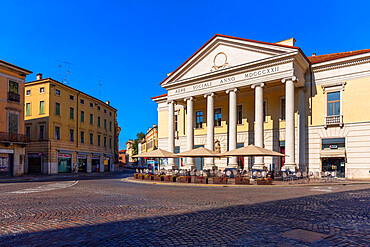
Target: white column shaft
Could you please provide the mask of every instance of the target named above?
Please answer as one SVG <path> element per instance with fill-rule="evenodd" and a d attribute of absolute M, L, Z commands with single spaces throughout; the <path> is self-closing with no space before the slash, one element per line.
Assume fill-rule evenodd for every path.
<path fill-rule="evenodd" d="M 187 150 L 191 150 L 194 149 L 194 118 L 193 120 L 194 114 L 194 106 L 193 108 L 194 101 L 192 97 L 188 99 L 186 99 L 187 103 Z M 187 158 L 186 161 L 186 165 L 189 166 L 194 166 L 194 158 Z"/>
<path fill-rule="evenodd" d="M 214 95 L 213 93 L 205 96 L 207 99 L 207 143 L 206 147 L 207 149 L 214 150 L 214 118 L 215 120 L 214 111 Z M 206 160 L 206 164 L 207 168 L 213 168 L 214 164 L 214 158 L 207 158 Z"/>
<path fill-rule="evenodd" d="M 305 130 L 306 132 L 305 123 L 306 116 L 305 109 L 305 91 L 306 90 L 302 89 L 298 91 L 298 152 L 299 168 L 301 169 L 305 168 Z"/>
<path fill-rule="evenodd" d="M 289 168 L 293 166 L 295 166 L 295 121 L 294 110 L 295 106 L 294 93 L 295 88 L 294 84 L 294 80 L 289 79 L 285 81 L 286 91 L 286 122 L 285 153 L 286 151 L 285 166 L 286 164 L 288 169 Z"/>
<path fill-rule="evenodd" d="M 233 150 L 236 149 L 237 145 L 237 93 L 236 95 L 237 91 L 238 90 L 234 89 L 233 90 L 229 90 L 229 150 Z M 229 167 L 237 168 L 237 157 L 230 157 L 229 160 Z"/>
<path fill-rule="evenodd" d="M 255 145 L 258 147 L 264 147 L 264 123 L 263 102 L 263 85 L 256 85 L 255 88 L 255 137 L 254 135 L 255 141 Z M 263 157 L 256 157 L 255 159 L 254 166 L 255 164 L 254 169 L 263 169 L 264 164 L 264 160 Z"/>
<path fill-rule="evenodd" d="M 168 119 L 168 151 L 169 151 L 174 153 L 175 149 L 174 127 L 174 107 L 175 103 L 172 101 L 170 101 L 168 107 L 168 114 L 169 118 Z M 175 162 L 174 158 L 169 158 L 168 161 L 168 169 L 172 169 L 175 165 Z"/>

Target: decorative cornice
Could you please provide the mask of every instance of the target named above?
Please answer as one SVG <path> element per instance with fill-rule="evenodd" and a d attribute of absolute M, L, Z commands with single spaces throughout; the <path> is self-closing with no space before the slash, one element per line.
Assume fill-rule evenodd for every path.
<path fill-rule="evenodd" d="M 366 58 L 368 59 L 364 59 L 350 62 L 340 63 L 332 65 L 322 66 L 323 67 L 314 68 L 311 70 L 315 73 L 316 72 L 320 72 L 329 70 L 341 68 L 357 65 L 361 64 L 370 63 L 370 58 Z"/>

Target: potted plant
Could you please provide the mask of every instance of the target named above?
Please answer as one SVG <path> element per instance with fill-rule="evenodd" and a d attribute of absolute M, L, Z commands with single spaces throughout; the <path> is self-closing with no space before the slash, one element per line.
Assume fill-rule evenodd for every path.
<path fill-rule="evenodd" d="M 249 185 L 250 183 L 250 179 L 245 177 L 235 177 L 235 184 L 245 185 Z"/>
<path fill-rule="evenodd" d="M 199 177 L 194 177 L 194 183 L 207 184 L 208 184 L 208 177 L 198 176 Z"/>
<path fill-rule="evenodd" d="M 145 178 L 144 174 L 139 174 L 138 173 L 137 178 L 140 179 L 144 180 Z"/>
<path fill-rule="evenodd" d="M 162 175 L 154 175 L 154 181 L 163 181 L 164 180 L 164 176 Z"/>
<path fill-rule="evenodd" d="M 213 180 L 213 184 L 227 184 L 228 178 L 226 177 L 214 177 Z"/>
<path fill-rule="evenodd" d="M 134 179 L 138 179 L 138 177 L 139 173 L 135 173 L 134 175 Z"/>
<path fill-rule="evenodd" d="M 151 174 L 146 174 L 145 176 L 145 180 L 153 180 L 154 176 Z"/>
<path fill-rule="evenodd" d="M 191 176 L 179 176 L 177 179 L 178 182 L 183 183 L 191 183 Z"/>
<path fill-rule="evenodd" d="M 176 176 L 170 175 L 165 175 L 164 177 L 164 181 L 167 182 L 176 182 Z"/>
<path fill-rule="evenodd" d="M 272 185 L 272 178 L 258 178 L 257 181 L 257 185 Z"/>

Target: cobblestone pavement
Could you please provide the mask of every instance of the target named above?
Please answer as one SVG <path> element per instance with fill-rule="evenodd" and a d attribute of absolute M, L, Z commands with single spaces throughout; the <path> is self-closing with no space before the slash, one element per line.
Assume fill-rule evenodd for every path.
<path fill-rule="evenodd" d="M 165 186 L 122 182 L 123 173 L 109 177 L 103 177 L 79 180 L 74 178 L 69 181 L 57 181 L 0 183 L 0 246 L 7 246 L 176 246 L 360 246 L 370 246 L 370 184 L 349 185 L 323 186 L 319 189 L 310 186 L 298 187 L 276 187 L 272 186 L 250 187 L 207 187 Z M 294 229 L 300 229 L 325 234 L 326 238 L 312 242 L 281 236 Z M 17 191 L 31 191 L 27 193 L 10 193 Z M 58 188 L 44 190 L 41 188 Z"/>

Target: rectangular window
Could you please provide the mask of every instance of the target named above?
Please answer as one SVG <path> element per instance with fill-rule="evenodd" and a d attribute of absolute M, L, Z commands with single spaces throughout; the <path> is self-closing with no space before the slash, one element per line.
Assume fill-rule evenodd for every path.
<path fill-rule="evenodd" d="M 93 108 L 93 103 L 90 102 L 90 107 Z"/>
<path fill-rule="evenodd" d="M 215 114 L 215 123 L 214 123 L 216 127 L 219 126 L 221 126 L 222 122 L 222 117 L 221 108 L 217 108 L 217 110 L 216 108 L 214 112 Z"/>
<path fill-rule="evenodd" d="M 267 122 L 267 102 L 265 99 L 263 102 L 263 110 L 264 122 Z"/>
<path fill-rule="evenodd" d="M 112 138 L 110 136 L 109 143 L 109 148 L 112 148 Z"/>
<path fill-rule="evenodd" d="M 98 127 L 101 127 L 100 118 L 99 116 L 98 119 Z"/>
<path fill-rule="evenodd" d="M 26 90 L 26 95 L 31 95 L 31 90 Z"/>
<path fill-rule="evenodd" d="M 285 113 L 286 109 L 285 102 L 285 98 L 281 98 L 280 103 L 280 120 L 285 120 L 285 115 L 286 115 Z"/>
<path fill-rule="evenodd" d="M 31 137 L 31 127 L 30 126 L 26 126 L 26 134 L 29 141 Z"/>
<path fill-rule="evenodd" d="M 106 147 L 106 137 L 104 137 L 104 147 Z"/>
<path fill-rule="evenodd" d="M 80 103 L 83 104 L 84 104 L 84 100 L 82 99 L 80 99 Z"/>
<path fill-rule="evenodd" d="M 109 115 L 112 116 L 112 112 L 109 112 Z"/>
<path fill-rule="evenodd" d="M 104 111 L 105 114 L 107 112 L 105 108 Z"/>
<path fill-rule="evenodd" d="M 18 134 L 19 122 L 19 115 L 15 113 L 9 113 L 8 116 L 8 132 L 11 133 Z"/>
<path fill-rule="evenodd" d="M 90 133 L 90 144 L 93 145 L 93 135 L 94 134 Z"/>
<path fill-rule="evenodd" d="M 56 103 L 55 106 L 55 115 L 61 116 L 60 115 L 60 103 Z"/>
<path fill-rule="evenodd" d="M 97 107 L 98 111 L 100 111 L 100 106 Z"/>
<path fill-rule="evenodd" d="M 9 79 L 9 92 L 16 94 L 19 94 L 19 83 L 14 81 L 10 81 Z"/>
<path fill-rule="evenodd" d="M 333 149 L 344 149 L 345 147 L 345 138 L 329 138 L 327 139 L 322 139 L 322 150 Z"/>
<path fill-rule="evenodd" d="M 327 94 L 327 100 L 328 104 L 327 108 L 328 116 L 339 116 L 340 114 L 340 92 L 333 92 Z"/>
<path fill-rule="evenodd" d="M 70 95 L 70 100 L 74 101 L 72 100 L 74 100 L 74 96 L 72 95 Z"/>
<path fill-rule="evenodd" d="M 85 132 L 81 131 L 80 136 L 80 142 L 83 143 L 84 143 L 84 133 Z"/>
<path fill-rule="evenodd" d="M 176 131 L 178 131 L 178 112 L 175 112 L 174 119 L 175 132 Z"/>
<path fill-rule="evenodd" d="M 31 103 L 26 103 L 26 116 L 30 116 L 31 114 Z"/>
<path fill-rule="evenodd" d="M 90 124 L 93 125 L 93 114 L 90 114 Z"/>
<path fill-rule="evenodd" d="M 110 122 L 110 128 L 109 128 L 111 132 L 112 130 L 112 122 Z"/>
<path fill-rule="evenodd" d="M 72 129 L 70 129 L 70 141 L 73 142 L 74 142 L 74 130 Z"/>
<path fill-rule="evenodd" d="M 45 92 L 45 88 L 44 87 L 40 87 L 40 93 L 44 93 Z"/>
<path fill-rule="evenodd" d="M 98 135 L 98 146 L 100 146 L 100 135 Z"/>
<path fill-rule="evenodd" d="M 196 128 L 202 128 L 203 126 L 203 111 L 197 111 L 196 114 Z"/>
<path fill-rule="evenodd" d="M 60 127 L 56 126 L 55 126 L 55 138 L 56 140 L 60 140 Z"/>
<path fill-rule="evenodd" d="M 104 129 L 107 129 L 107 123 L 105 118 L 104 121 Z"/>
<path fill-rule="evenodd" d="M 70 107 L 70 119 L 74 119 L 74 108 Z"/>
<path fill-rule="evenodd" d="M 44 114 L 45 113 L 44 110 L 44 101 L 40 101 L 39 112 L 39 114 Z"/>
<path fill-rule="evenodd" d="M 238 105 L 237 108 L 237 124 L 243 124 L 243 116 L 242 109 L 242 105 Z"/>
<path fill-rule="evenodd" d="M 60 96 L 60 90 L 56 89 L 55 90 L 55 94 Z"/>
<path fill-rule="evenodd" d="M 39 139 L 42 140 L 44 139 L 44 125 L 40 125 L 39 128 Z"/>
<path fill-rule="evenodd" d="M 81 111 L 81 120 L 80 118 L 81 122 L 84 122 L 84 111 Z"/>

